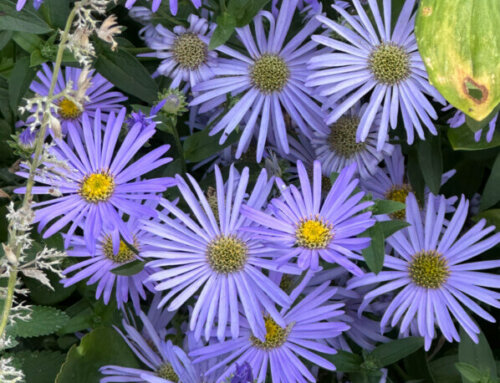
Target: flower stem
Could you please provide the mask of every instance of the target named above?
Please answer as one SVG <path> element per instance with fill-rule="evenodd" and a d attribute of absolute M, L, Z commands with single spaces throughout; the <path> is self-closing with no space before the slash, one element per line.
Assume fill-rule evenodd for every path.
<path fill-rule="evenodd" d="M 46 108 L 43 112 L 43 117 L 41 126 L 36 137 L 34 155 L 31 164 L 22 206 L 23 209 L 28 209 L 32 202 L 32 191 L 34 184 L 35 173 L 41 162 L 43 148 L 44 146 L 46 132 L 49 124 L 51 111 L 46 109 L 50 108 L 50 102 L 48 102 Z M 77 2 L 70 13 L 66 22 L 65 28 L 62 34 L 58 49 L 49 91 L 48 98 L 50 101 L 54 95 L 55 88 L 60 70 L 64 52 L 73 21 L 80 4 L 81 3 Z M 0 340 L 3 336 L 8 323 L 8 320 L 13 303 L 15 287 L 17 280 L 18 268 L 17 264 L 10 264 L 9 278 L 7 288 L 7 295 L 4 304 L 0 324 Z M 17 231 L 14 227 L 9 230 L 9 244 L 18 261 L 21 254 L 21 248 L 16 243 Z"/>

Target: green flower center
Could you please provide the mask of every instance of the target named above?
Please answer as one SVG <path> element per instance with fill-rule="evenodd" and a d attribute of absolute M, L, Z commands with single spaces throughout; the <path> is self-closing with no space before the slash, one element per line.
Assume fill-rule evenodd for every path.
<path fill-rule="evenodd" d="M 335 123 L 330 126 L 330 132 L 328 138 L 328 143 L 332 151 L 345 158 L 350 158 L 359 152 L 365 149 L 366 144 L 363 142 L 356 142 L 356 132 L 360 121 L 358 117 L 342 116 Z"/>
<path fill-rule="evenodd" d="M 288 66 L 283 59 L 276 55 L 264 54 L 257 60 L 251 69 L 250 74 L 254 86 L 264 93 L 271 93 L 277 91 L 281 91 L 287 83 L 290 73 Z"/>
<path fill-rule="evenodd" d="M 418 286 L 430 289 L 435 289 L 440 287 L 447 279 L 449 275 L 449 271 L 446 259 L 439 253 L 433 250 L 429 251 L 422 251 L 414 255 L 408 268 L 409 275 L 413 282 Z"/>
<path fill-rule="evenodd" d="M 251 336 L 250 339 L 254 347 L 263 349 L 268 350 L 280 347 L 285 343 L 287 339 L 291 329 L 291 324 L 285 328 L 282 328 L 269 316 L 264 317 L 266 332 L 265 340 L 264 342 L 254 336 Z"/>
<path fill-rule="evenodd" d="M 74 102 L 66 98 L 64 98 L 58 104 L 59 108 L 58 112 L 62 119 L 66 120 L 70 120 L 78 118 L 82 113 L 82 112 Z"/>
<path fill-rule="evenodd" d="M 94 203 L 106 201 L 110 198 L 113 192 L 115 187 L 115 183 L 113 177 L 104 171 L 100 173 L 93 173 L 85 177 L 81 183 L 79 194 L 88 202 L 92 202 Z"/>
<path fill-rule="evenodd" d="M 248 255 L 248 248 L 245 242 L 244 242 L 235 236 L 219 236 L 207 245 L 207 259 L 212 269 L 218 273 L 225 274 L 236 272 L 242 270 L 246 263 Z"/>
<path fill-rule="evenodd" d="M 196 34 L 187 32 L 181 35 L 175 40 L 173 47 L 173 54 L 176 61 L 181 67 L 192 70 L 197 68 L 206 61 L 208 52 L 207 46 Z"/>
<path fill-rule="evenodd" d="M 332 230 L 333 226 L 318 217 L 305 220 L 303 219 L 298 223 L 296 231 L 296 245 L 310 249 L 324 248 L 329 244 L 333 237 Z"/>
<path fill-rule="evenodd" d="M 410 185 L 406 184 L 401 185 L 395 185 L 390 188 L 385 194 L 385 199 L 389 200 L 402 203 L 406 203 L 406 199 L 409 193 L 413 191 Z M 405 219 L 406 213 L 406 209 L 401 209 L 401 210 L 391 213 L 390 216 L 395 219 L 399 219 L 401 220 Z"/>
<path fill-rule="evenodd" d="M 102 246 L 104 255 L 109 259 L 116 263 L 125 263 L 134 260 L 136 257 L 136 255 L 132 249 L 122 240 L 120 240 L 119 250 L 117 254 L 114 254 L 113 249 L 113 244 L 111 236 L 107 235 Z M 134 242 L 133 246 L 137 249 L 138 245 L 137 241 L 134 238 Z"/>
<path fill-rule="evenodd" d="M 389 85 L 394 85 L 406 79 L 410 74 L 410 58 L 406 51 L 400 46 L 388 43 L 382 43 L 373 50 L 369 58 L 369 68 L 378 82 Z"/>
<path fill-rule="evenodd" d="M 178 377 L 170 363 L 165 363 L 158 369 L 156 373 L 158 377 L 177 383 L 179 382 L 179 377 Z"/>

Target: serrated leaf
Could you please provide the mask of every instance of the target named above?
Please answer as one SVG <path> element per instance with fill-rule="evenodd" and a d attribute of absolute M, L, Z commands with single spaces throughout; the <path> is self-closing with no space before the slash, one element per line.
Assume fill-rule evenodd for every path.
<path fill-rule="evenodd" d="M 387 214 L 388 214 L 402 210 L 406 208 L 406 204 L 396 201 L 379 199 L 374 201 L 375 203 L 372 208 L 372 212 L 374 215 Z"/>
<path fill-rule="evenodd" d="M 377 274 L 381 271 L 384 263 L 385 251 L 385 245 L 384 236 L 382 228 L 379 224 L 379 221 L 376 224 L 365 231 L 361 236 L 368 236 L 372 239 L 369 247 L 362 250 L 362 254 L 364 258 L 366 263 L 371 271 Z"/>
<path fill-rule="evenodd" d="M 475 141 L 474 134 L 466 125 L 462 125 L 461 127 L 457 128 L 451 128 L 447 130 L 447 135 L 449 140 L 452 147 L 455 151 L 459 150 L 470 151 L 482 150 L 494 148 L 500 146 L 500 132 L 496 131 L 495 132 L 491 141 L 492 142 L 488 142 L 483 138 L 478 142 Z"/>
<path fill-rule="evenodd" d="M 84 336 L 78 346 L 73 346 L 68 353 L 66 360 L 62 366 L 60 371 L 54 383 L 80 383 L 99 382 L 103 375 L 98 371 L 102 366 L 109 365 L 118 365 L 126 367 L 138 368 L 139 366 L 134 354 L 121 337 L 114 329 L 106 327 L 101 327 Z"/>
<path fill-rule="evenodd" d="M 5 30 L 25 32 L 37 34 L 41 34 L 49 32 L 52 30 L 48 24 L 35 13 L 26 8 L 18 12 L 13 3 L 2 1 L 0 4 L 0 30 Z"/>
<path fill-rule="evenodd" d="M 474 343 L 472 339 L 467 334 L 460 326 L 460 340 L 458 348 L 459 353 L 458 354 L 459 362 L 467 363 L 475 367 L 480 371 L 488 374 L 488 375 L 494 382 L 497 378 L 497 373 L 495 360 L 491 349 L 486 338 L 482 332 L 478 335 L 479 343 Z M 462 381 L 465 383 L 470 383 L 472 381 L 462 375 Z"/>
<path fill-rule="evenodd" d="M 62 311 L 52 307 L 46 306 L 32 306 L 31 317 L 28 321 L 17 320 L 13 325 L 9 326 L 8 331 L 9 335 L 25 338 L 52 334 L 64 326 L 69 319 L 68 315 Z"/>
<path fill-rule="evenodd" d="M 236 132 L 231 133 L 224 143 L 225 144 L 219 145 L 220 136 L 224 133 L 222 132 L 211 137 L 209 133 L 210 129 L 208 127 L 203 130 L 195 133 L 187 137 L 183 144 L 183 148 L 185 159 L 192 162 L 199 162 L 219 152 L 226 147 L 237 141 L 240 135 Z"/>
<path fill-rule="evenodd" d="M 499 194 L 500 186 L 500 153 L 496 158 L 493 164 L 490 175 L 481 196 L 480 205 L 480 210 L 482 211 L 487 209 L 493 206 L 500 201 L 500 192 Z"/>
<path fill-rule="evenodd" d="M 139 260 L 135 260 L 131 262 L 130 262 L 118 267 L 111 270 L 112 273 L 116 275 L 125 276 L 131 276 L 136 274 L 140 272 L 144 269 L 145 263 L 144 261 Z"/>
<path fill-rule="evenodd" d="M 121 48 L 113 52 L 107 45 L 99 41 L 95 41 L 97 59 L 95 63 L 96 70 L 108 80 L 121 90 L 137 97 L 144 101 L 151 103 L 156 100 L 158 92 L 158 86 L 152 78 L 150 74 L 137 58 Z"/>
<path fill-rule="evenodd" d="M 423 338 L 417 337 L 406 337 L 408 338 L 399 339 L 383 344 L 375 348 L 369 355 L 369 359 L 372 360 L 381 368 L 397 362 L 398 361 L 415 352 L 423 346 L 424 342 Z"/>
<path fill-rule="evenodd" d="M 48 383 L 53 383 L 65 358 L 65 354 L 57 351 L 36 351 L 30 350 L 28 351 L 22 351 L 14 353 L 8 353 L 7 356 L 13 358 L 13 362 L 18 368 L 22 370 L 25 375 L 25 382 Z"/>
<path fill-rule="evenodd" d="M 433 194 L 438 194 L 441 186 L 441 179 L 443 171 L 443 163 L 441 149 L 441 140 L 439 135 L 437 136 L 427 136 L 425 140 L 417 143 L 418 160 L 420 165 L 425 183 L 429 188 Z"/>

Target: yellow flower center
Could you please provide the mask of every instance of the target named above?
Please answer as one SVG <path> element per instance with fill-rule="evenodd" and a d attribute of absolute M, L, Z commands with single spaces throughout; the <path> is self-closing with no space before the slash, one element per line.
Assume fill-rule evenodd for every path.
<path fill-rule="evenodd" d="M 78 118 L 82 113 L 82 112 L 74 102 L 66 98 L 64 98 L 58 103 L 59 109 L 59 114 L 63 120 L 70 120 Z"/>
<path fill-rule="evenodd" d="M 264 318 L 265 323 L 266 333 L 264 342 L 254 336 L 251 336 L 250 339 L 254 347 L 262 348 L 263 349 L 268 350 L 280 347 L 285 343 L 290 332 L 292 326 L 290 325 L 285 328 L 281 328 L 269 315 Z"/>
<path fill-rule="evenodd" d="M 409 193 L 413 191 L 410 185 L 406 184 L 401 185 L 395 185 L 390 188 L 385 194 L 385 198 L 389 200 L 397 202 L 406 203 L 406 199 Z M 395 219 L 399 219 L 401 220 L 405 219 L 406 213 L 405 209 L 401 209 L 401 210 L 391 213 L 390 216 Z"/>
<path fill-rule="evenodd" d="M 236 272 L 242 270 L 246 263 L 248 255 L 248 248 L 245 242 L 234 236 L 219 236 L 207 245 L 207 260 L 213 270 L 219 273 L 224 274 Z"/>
<path fill-rule="evenodd" d="M 79 192 L 80 194 L 86 201 L 95 203 L 105 201 L 107 201 L 113 193 L 115 186 L 114 180 L 112 176 L 105 172 L 99 173 L 93 173 L 85 177 L 82 182 Z"/>
<path fill-rule="evenodd" d="M 250 70 L 250 75 L 253 83 L 262 93 L 270 93 L 282 90 L 288 81 L 290 74 L 289 68 L 283 59 L 277 55 L 265 54 L 258 59 Z"/>
<path fill-rule="evenodd" d="M 158 377 L 171 381 L 176 383 L 179 382 L 179 377 L 178 377 L 170 363 L 165 363 L 158 369 L 156 373 Z"/>
<path fill-rule="evenodd" d="M 325 248 L 329 244 L 333 237 L 333 233 L 332 232 L 333 226 L 316 216 L 315 218 L 306 220 L 301 219 L 297 226 L 296 233 L 296 245 L 310 249 Z"/>
<path fill-rule="evenodd" d="M 332 151 L 345 158 L 350 158 L 365 148 L 366 144 L 363 142 L 356 142 L 356 134 L 359 123 L 359 118 L 348 116 L 342 116 L 335 123 L 330 126 L 330 133 L 328 137 L 328 142 Z"/>
<path fill-rule="evenodd" d="M 113 244 L 111 236 L 107 235 L 102 246 L 104 255 L 109 259 L 117 263 L 123 263 L 131 261 L 135 259 L 136 255 L 132 249 L 121 239 L 120 242 L 118 253 L 114 255 L 113 248 Z M 137 250 L 138 246 L 137 242 L 134 238 L 134 243 L 133 245 Z"/>
<path fill-rule="evenodd" d="M 409 275 L 413 282 L 418 286 L 430 289 L 435 289 L 441 287 L 442 285 L 447 279 L 450 273 L 447 264 L 447 260 L 439 253 L 433 250 L 429 251 L 422 251 L 414 255 L 408 268 Z"/>
<path fill-rule="evenodd" d="M 394 85 L 406 79 L 410 74 L 410 59 L 408 54 L 403 47 L 392 44 L 382 43 L 376 47 L 369 57 L 369 68 L 378 82 L 389 85 Z"/>
<path fill-rule="evenodd" d="M 197 68 L 205 62 L 208 55 L 207 46 L 196 34 L 188 32 L 181 35 L 175 40 L 173 47 L 173 55 L 175 60 L 181 67 L 192 70 Z"/>

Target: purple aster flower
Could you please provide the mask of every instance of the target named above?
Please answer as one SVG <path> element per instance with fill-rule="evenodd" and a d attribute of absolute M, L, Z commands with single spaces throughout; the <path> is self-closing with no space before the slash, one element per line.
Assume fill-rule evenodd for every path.
<path fill-rule="evenodd" d="M 500 267 L 500 260 L 466 262 L 478 255 L 500 243 L 500 232 L 487 237 L 494 230 L 494 226 L 485 227 L 487 221 L 483 219 L 459 237 L 466 220 L 469 204 L 463 196 L 448 226 L 443 225 L 447 203 L 443 196 L 436 197 L 430 194 L 423 220 L 415 196 L 411 193 L 407 197 L 406 219 L 411 225 L 395 233 L 386 240 L 394 250 L 394 256 L 386 255 L 384 265 L 386 269 L 377 274 L 369 273 L 362 278 L 354 277 L 349 284 L 349 288 L 353 288 L 381 283 L 377 288 L 371 287 L 371 291 L 365 295 L 364 301 L 369 302 L 375 298 L 393 291 L 397 293 L 385 312 L 380 323 L 382 330 L 388 323 L 395 327 L 399 322 L 400 332 L 404 334 L 414 320 L 419 335 L 425 337 L 425 349 L 428 350 L 435 335 L 435 325 L 439 328 L 448 341 L 461 340 L 452 319 L 457 321 L 474 342 L 478 342 L 477 335 L 481 330 L 462 307 L 465 306 L 485 320 L 495 322 L 495 319 L 471 298 L 500 309 L 500 294 L 487 288 L 500 288 L 500 275 L 477 271 Z"/>
<path fill-rule="evenodd" d="M 226 335 L 226 328 L 230 323 L 231 335 L 235 338 L 239 336 L 240 324 L 238 310 L 241 305 L 252 331 L 260 338 L 265 337 L 264 322 L 261 314 L 262 310 L 267 310 L 276 322 L 284 327 L 284 322 L 275 307 L 275 302 L 284 307 L 291 303 L 290 298 L 261 271 L 262 269 L 275 270 L 280 266 L 272 260 L 275 251 L 264 246 L 249 233 L 241 230 L 242 226 L 252 223 L 239 213 L 243 202 L 258 210 L 265 203 L 272 186 L 272 180 L 268 180 L 264 169 L 260 174 L 253 190 L 247 198 L 246 189 L 249 178 L 249 169 L 245 167 L 241 175 L 231 166 L 228 180 L 225 186 L 219 168 L 215 166 L 216 189 L 211 197 L 207 198 L 194 178 L 187 175 L 197 195 L 191 191 L 187 182 L 176 175 L 177 185 L 195 220 L 167 200 L 162 200 L 161 205 L 176 218 L 172 219 L 162 212 L 159 216 L 161 223 L 146 221 L 143 229 L 153 233 L 159 238 L 149 243 L 160 250 L 148 252 L 146 256 L 159 259 L 149 263 L 152 267 L 164 269 L 152 275 L 151 279 L 159 282 L 155 289 L 159 291 L 168 290 L 161 304 L 169 303 L 168 310 L 176 310 L 200 289 L 190 320 L 190 329 L 195 332 L 195 337 L 199 340 L 204 326 L 205 338 L 209 339 L 213 326 L 217 321 L 217 336 L 221 341 Z M 297 274 L 301 271 L 293 266 L 284 265 L 280 267 L 286 273 Z"/>
<path fill-rule="evenodd" d="M 126 122 L 131 128 L 136 124 L 140 124 L 144 128 L 146 128 L 155 122 L 153 120 L 165 104 L 167 100 L 161 100 L 157 105 L 152 107 L 150 111 L 149 116 L 147 116 L 140 110 L 137 112 L 132 112 L 129 119 L 126 120 Z"/>
<path fill-rule="evenodd" d="M 377 149 L 377 140 L 378 130 L 381 120 L 381 111 L 378 112 L 372 124 L 377 128 L 370 132 L 363 142 L 357 142 L 356 133 L 362 117 L 368 105 L 364 104 L 356 103 L 347 113 L 343 115 L 335 122 L 329 126 L 329 133 L 319 132 L 315 133 L 312 142 L 317 158 L 322 163 L 323 174 L 328 177 L 333 172 L 339 172 L 345 167 L 355 162 L 361 178 L 368 178 L 374 174 L 378 168 L 377 166 L 384 158 L 392 153 L 393 146 L 385 141 L 381 147 Z"/>
<path fill-rule="evenodd" d="M 32 148 L 34 145 L 36 138 L 36 134 L 38 133 L 34 130 L 33 132 L 29 127 L 26 127 L 19 135 L 19 143 L 23 146 L 27 148 Z"/>
<path fill-rule="evenodd" d="M 159 24 L 155 27 L 155 33 L 145 37 L 146 44 L 157 52 L 142 54 L 139 56 L 144 57 L 155 57 L 162 60 L 153 77 L 161 75 L 171 78 L 172 82 L 169 88 L 178 88 L 182 82 L 186 82 L 187 88 L 193 87 L 198 83 L 210 79 L 214 76 L 213 67 L 217 65 L 217 53 L 213 50 L 208 50 L 208 45 L 212 34 L 216 25 L 211 25 L 204 19 L 192 14 L 188 19 L 190 26 L 186 28 L 182 26 L 177 26 L 171 31 Z M 221 50 L 222 46 L 216 49 Z"/>
<path fill-rule="evenodd" d="M 271 201 L 265 213 L 251 206 L 243 206 L 241 213 L 262 226 L 246 228 L 246 230 L 256 233 L 266 242 L 266 246 L 279 250 L 284 254 L 278 259 L 279 263 L 297 257 L 299 268 L 318 270 L 320 257 L 326 262 L 339 264 L 353 274 L 362 275 L 362 270 L 349 259 L 363 260 L 362 256 L 355 253 L 369 246 L 370 238 L 361 238 L 355 237 L 374 224 L 375 220 L 371 218 L 371 212 L 360 212 L 372 205 L 371 201 L 360 202 L 364 196 L 364 192 L 353 193 L 358 183 L 353 177 L 357 167 L 354 163 L 341 171 L 325 198 L 322 197 L 322 176 L 321 165 L 318 161 L 314 162 L 312 184 L 303 163 L 298 161 L 297 166 L 300 183 L 300 190 L 293 185 L 287 187 L 279 177 L 276 183 L 281 192 L 281 198 L 276 198 Z"/>
<path fill-rule="evenodd" d="M 92 70 L 88 72 L 87 81 L 90 81 L 90 86 L 86 89 L 85 79 L 80 79 L 83 69 L 67 67 L 59 72 L 55 88 L 54 94 L 57 94 L 66 89 L 68 82 L 72 82 L 72 89 L 77 93 L 76 97 L 83 107 L 83 110 L 77 106 L 74 101 L 67 98 L 63 98 L 57 101 L 59 109 L 55 114 L 61 123 L 62 133 L 66 134 L 69 124 L 75 124 L 80 125 L 82 121 L 82 116 L 85 111 L 89 117 L 94 118 L 98 108 L 100 111 L 102 120 L 106 122 L 110 112 L 118 113 L 122 107 L 120 103 L 128 99 L 122 93 L 112 90 L 113 85 L 102 76 Z M 37 79 L 32 82 L 30 86 L 30 90 L 40 95 L 44 96 L 48 95 L 53 72 L 48 65 L 44 63 L 41 70 L 37 72 Z"/>
<path fill-rule="evenodd" d="M 85 241 L 90 251 L 94 250 L 97 237 L 101 234 L 102 229 L 112 233 L 114 241 L 118 241 L 120 233 L 129 244 L 134 240 L 123 223 L 120 212 L 133 216 L 152 217 L 156 215 L 156 211 L 149 206 L 141 204 L 142 200 L 159 199 L 158 194 L 173 184 L 172 178 L 138 179 L 143 175 L 160 166 L 170 162 L 172 158 L 160 158 L 169 150 L 169 145 L 163 145 L 151 151 L 138 160 L 131 162 L 133 157 L 140 149 L 155 133 L 155 122 L 145 128 L 138 123 L 129 129 L 121 145 L 116 144 L 123 124 L 126 111 L 124 107 L 116 117 L 112 111 L 104 130 L 101 123 L 100 110 L 96 112 L 95 119 L 92 125 L 87 114 L 83 113 L 81 134 L 73 124 L 68 125 L 68 135 L 74 146 L 73 150 L 62 139 L 54 139 L 57 145 L 49 149 L 49 153 L 59 162 L 55 164 L 51 163 L 49 169 L 39 169 L 35 181 L 48 186 L 35 186 L 32 194 L 47 195 L 56 195 L 57 197 L 32 205 L 37 208 L 34 223 L 38 222 L 40 231 L 54 221 L 44 233 L 43 238 L 49 237 L 71 223 L 67 233 L 65 244 L 67 246 L 76 228 L 83 227 Z M 28 171 L 20 171 L 18 175 L 28 178 Z M 15 191 L 23 194 L 26 188 L 20 188 Z"/>
<path fill-rule="evenodd" d="M 178 0 L 169 0 L 169 5 L 171 13 L 175 16 L 177 14 L 178 8 Z M 152 11 L 155 12 L 159 9 L 160 5 L 162 2 L 162 0 L 152 0 Z M 126 7 L 130 9 L 136 2 L 138 0 L 127 0 L 125 4 Z M 202 0 L 191 0 L 191 2 L 197 9 L 201 6 Z"/>
<path fill-rule="evenodd" d="M 245 362 L 241 365 L 236 364 L 235 372 L 233 376 L 230 381 L 230 383 L 253 383 L 254 381 L 253 375 L 252 372 L 251 367 L 248 362 Z"/>
<path fill-rule="evenodd" d="M 462 111 L 457 110 L 451 118 L 447 121 L 451 128 L 457 128 L 463 125 L 466 121 L 465 115 Z M 486 141 L 491 142 L 495 131 L 497 120 L 500 113 L 497 113 L 488 124 L 488 130 L 486 134 Z M 479 142 L 481 138 L 483 129 L 481 129 L 474 133 L 475 142 Z M 444 110 L 448 110 L 451 108 L 451 104 L 449 107 L 442 109 Z"/>
<path fill-rule="evenodd" d="M 19 11 L 24 7 L 27 1 L 28 0 L 18 0 L 16 6 L 16 10 Z M 43 2 L 43 0 L 33 0 L 33 5 L 35 9 L 39 9 L 39 8 Z"/>
<path fill-rule="evenodd" d="M 140 299 L 146 299 L 145 287 L 150 291 L 154 291 L 152 283 L 145 280 L 153 272 L 148 266 L 134 275 L 126 276 L 114 274 L 112 270 L 138 260 L 143 261 L 142 252 L 152 248 L 144 242 L 153 235 L 139 229 L 137 218 L 132 217 L 124 225 L 133 239 L 132 245 L 140 254 L 136 254 L 122 239 L 115 240 L 118 244 L 114 243 L 113 234 L 104 232 L 98 237 L 95 255 L 88 250 L 84 238 L 79 236 L 72 236 L 70 243 L 72 249 L 68 251 L 68 256 L 82 258 L 82 261 L 67 268 L 63 273 L 67 274 L 77 271 L 73 276 L 61 280 L 65 288 L 88 278 L 87 285 L 97 283 L 96 299 L 103 297 L 104 304 L 108 304 L 114 288 L 118 308 L 122 310 L 130 298 L 136 311 L 140 312 Z"/>
<path fill-rule="evenodd" d="M 142 334 L 135 328 L 124 321 L 123 326 L 126 332 L 126 336 L 118 329 L 116 329 L 124 339 L 130 348 L 145 366 L 145 369 L 140 369 L 111 365 L 103 366 L 100 370 L 102 374 L 106 376 L 100 380 L 100 383 L 117 382 L 173 383 L 179 382 L 186 383 L 203 383 L 200 373 L 195 368 L 187 355 L 180 347 L 173 345 L 171 341 L 166 341 L 157 331 L 147 316 L 142 311 L 139 315 L 144 327 Z"/>
<path fill-rule="evenodd" d="M 239 338 L 219 343 L 212 344 L 190 353 L 194 360 L 195 364 L 204 360 L 225 355 L 227 357 L 206 372 L 210 373 L 218 367 L 232 361 L 240 365 L 246 362 L 251 366 L 252 372 L 258 383 L 265 382 L 268 374 L 274 383 L 316 381 L 301 359 L 306 360 L 328 370 L 335 370 L 335 366 L 317 353 L 332 354 L 337 353 L 335 349 L 325 344 L 325 339 L 334 338 L 350 327 L 344 323 L 332 320 L 343 314 L 340 309 L 344 304 L 328 302 L 335 293 L 336 289 L 327 287 L 330 282 L 326 282 L 306 295 L 293 308 L 281 310 L 284 320 L 284 325 L 277 324 L 269 315 L 265 315 L 266 335 L 264 340 L 260 340 L 250 329 L 247 322 L 242 318 L 242 330 Z M 219 377 L 218 382 L 231 374 L 237 369 L 234 364 Z M 292 292 L 291 297 L 296 300 L 304 286 L 302 284 Z"/>
<path fill-rule="evenodd" d="M 308 21 L 302 29 L 285 44 L 292 18 L 295 12 L 297 0 L 284 0 L 277 18 L 268 12 L 262 10 L 254 19 L 255 39 L 249 26 L 236 29 L 237 34 L 247 51 L 248 56 L 226 47 L 219 50 L 233 58 L 220 60 L 214 71 L 218 77 L 199 84 L 194 90 L 201 93 L 194 98 L 190 105 L 202 104 L 201 112 L 211 110 L 225 102 L 228 94 L 240 100 L 216 123 L 211 131 L 212 136 L 222 131 L 221 144 L 225 141 L 229 135 L 245 117 L 249 118 L 242 128 L 243 132 L 237 147 L 236 158 L 240 158 L 252 136 L 258 133 L 257 146 L 257 162 L 262 159 L 267 138 L 272 137 L 284 154 L 289 152 L 285 112 L 306 136 L 311 138 L 313 131 L 327 130 L 323 120 L 323 113 L 303 83 L 307 72 L 306 63 L 314 54 L 317 44 L 308 40 L 311 33 L 317 29 L 319 22 L 314 19 Z M 269 30 L 266 37 L 263 21 L 269 22 Z"/>
<path fill-rule="evenodd" d="M 378 131 L 378 150 L 382 148 L 385 142 L 389 126 L 396 128 L 399 111 L 401 112 L 409 143 L 414 142 L 414 131 L 424 140 L 424 132 L 422 122 L 434 136 L 437 132 L 431 119 L 436 119 L 437 115 L 433 107 L 423 94 L 427 94 L 444 104 L 444 99 L 428 82 L 426 70 L 418 52 L 414 32 L 415 15 L 413 11 L 415 0 L 406 0 L 391 35 L 391 0 L 383 0 L 383 21 L 377 2 L 372 0 L 368 1 L 378 32 L 374 28 L 371 20 L 358 0 L 352 0 L 358 16 L 353 16 L 337 5 L 332 6 L 345 20 L 349 25 L 344 26 L 321 15 L 316 18 L 348 42 L 336 40 L 325 35 L 313 35 L 312 40 L 331 48 L 335 51 L 318 55 L 310 61 L 310 68 L 317 71 L 308 77 L 307 86 L 318 87 L 318 93 L 322 96 L 328 97 L 327 105 L 337 105 L 328 116 L 327 123 L 330 124 L 336 121 L 353 105 L 372 90 L 368 106 L 361 117 L 356 139 L 363 142 L 368 137 L 378 110 L 383 109 Z"/>

